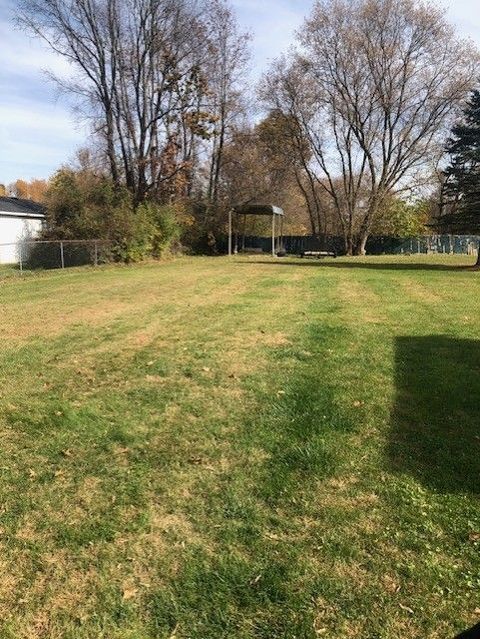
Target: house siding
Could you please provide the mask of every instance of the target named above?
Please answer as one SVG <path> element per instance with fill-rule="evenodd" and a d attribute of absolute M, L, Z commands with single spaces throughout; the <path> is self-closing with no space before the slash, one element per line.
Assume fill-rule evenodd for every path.
<path fill-rule="evenodd" d="M 34 217 L 20 216 L 15 216 L 11 214 L 2 214 L 0 210 L 0 264 L 9 264 L 18 262 L 19 252 L 19 243 L 28 239 L 34 239 L 42 229 L 43 221 L 39 216 Z"/>

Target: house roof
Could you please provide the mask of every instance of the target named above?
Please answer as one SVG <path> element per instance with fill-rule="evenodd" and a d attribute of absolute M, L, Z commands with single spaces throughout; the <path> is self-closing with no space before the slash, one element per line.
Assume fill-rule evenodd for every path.
<path fill-rule="evenodd" d="M 29 200 L 10 197 L 0 197 L 0 217 L 22 217 L 38 219 L 44 219 L 45 208 L 40 204 Z"/>

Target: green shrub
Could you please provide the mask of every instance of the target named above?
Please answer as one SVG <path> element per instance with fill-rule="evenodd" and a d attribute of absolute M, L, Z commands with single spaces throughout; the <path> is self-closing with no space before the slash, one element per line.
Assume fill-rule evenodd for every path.
<path fill-rule="evenodd" d="M 147 202 L 135 208 L 131 195 L 126 189 L 116 187 L 108 177 L 95 174 L 89 171 L 77 171 L 65 168 L 57 172 L 52 180 L 47 196 L 47 223 L 42 239 L 49 240 L 60 240 L 64 239 L 86 240 L 99 239 L 108 243 L 110 260 L 122 262 L 136 262 L 153 257 L 158 259 L 180 242 L 181 227 L 175 206 L 161 205 L 154 202 Z M 38 257 L 44 257 L 38 254 L 52 249 L 46 245 L 43 249 L 37 249 Z M 51 258 L 56 263 L 56 255 Z"/>
<path fill-rule="evenodd" d="M 128 263 L 141 261 L 150 257 L 152 253 L 152 241 L 153 227 L 150 219 L 147 213 L 140 206 L 136 211 L 129 205 L 115 208 L 112 212 L 111 221 L 111 232 L 109 238 L 112 244 L 112 255 L 115 261 L 119 261 Z"/>
<path fill-rule="evenodd" d="M 146 213 L 152 225 L 151 246 L 151 252 L 153 257 L 159 258 L 167 252 L 172 250 L 179 242 L 181 234 L 181 228 L 177 218 L 177 212 L 173 206 L 161 206 L 150 203 L 146 203 L 139 208 Z"/>

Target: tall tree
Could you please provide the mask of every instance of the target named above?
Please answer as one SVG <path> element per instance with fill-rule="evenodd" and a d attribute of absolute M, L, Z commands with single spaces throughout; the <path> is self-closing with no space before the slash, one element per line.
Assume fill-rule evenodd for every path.
<path fill-rule="evenodd" d="M 16 198 L 33 200 L 37 202 L 43 202 L 45 198 L 45 194 L 48 187 L 48 181 L 41 179 L 33 179 L 28 181 L 23 179 L 17 179 L 16 181 L 8 185 L 8 187 L 3 187 L 3 195 L 7 194 Z"/>
<path fill-rule="evenodd" d="M 309 213 L 302 198 L 302 194 L 298 187 L 295 164 L 285 148 L 281 122 L 277 121 L 274 115 L 270 115 L 253 127 L 244 127 L 236 131 L 231 141 L 226 145 L 221 190 L 221 197 L 228 205 L 261 201 L 270 202 L 283 208 L 287 214 L 284 227 L 285 234 L 306 234 L 310 232 Z M 253 230 L 271 233 L 271 220 L 247 220 L 247 225 L 251 227 L 248 231 L 251 235 Z"/>
<path fill-rule="evenodd" d="M 447 144 L 447 151 L 450 155 L 451 161 L 445 172 L 445 181 L 443 187 L 443 193 L 448 205 L 446 214 L 442 215 L 436 222 L 440 228 L 446 228 L 450 231 L 457 232 L 478 233 L 480 229 L 480 91 L 474 90 L 471 95 L 463 111 L 463 119 L 452 128 L 452 135 Z M 480 250 L 476 264 L 480 267 Z"/>
<path fill-rule="evenodd" d="M 211 135 L 212 115 L 207 108 L 209 93 L 207 69 L 211 56 L 210 0 L 20 0 L 19 21 L 46 41 L 51 48 L 71 62 L 76 75 L 72 81 L 62 81 L 63 88 L 81 98 L 85 113 L 91 118 L 97 135 L 102 139 L 112 178 L 117 185 L 125 183 L 138 203 L 149 197 L 168 199 L 176 192 L 178 175 L 189 172 L 194 158 L 194 141 Z"/>
<path fill-rule="evenodd" d="M 263 94 L 269 107 L 279 109 L 300 124 L 313 152 L 309 165 L 319 186 L 327 193 L 336 211 L 344 232 L 346 252 L 361 254 L 378 213 L 393 192 L 399 192 L 428 170 L 432 157 L 441 153 L 442 140 L 460 104 L 472 86 L 479 56 L 471 44 L 458 39 L 441 10 L 420 0 L 317 0 L 311 15 L 298 33 L 299 49 L 285 62 L 276 63 L 264 83 Z"/>
<path fill-rule="evenodd" d="M 214 208 L 218 205 L 225 146 L 230 140 L 238 120 L 245 112 L 245 73 L 250 54 L 249 47 L 250 35 L 240 29 L 233 11 L 224 0 L 210 0 L 210 18 L 209 22 L 211 49 L 211 56 L 208 76 L 211 101 L 210 112 L 214 115 L 215 124 L 209 152 L 209 164 L 207 197 L 209 205 Z"/>
<path fill-rule="evenodd" d="M 325 199 L 318 184 L 312 165 L 312 151 L 299 121 L 293 112 L 285 113 L 278 108 L 270 112 L 263 122 L 259 126 L 259 131 L 265 147 L 271 150 L 269 155 L 274 158 L 279 170 L 279 183 L 283 181 L 285 176 L 293 175 L 297 187 L 303 197 L 304 203 L 308 213 L 311 233 L 320 240 L 321 244 L 325 247 L 327 233 L 330 229 L 328 215 L 325 205 Z M 289 84 L 283 88 L 292 93 L 291 97 L 295 102 L 298 94 L 295 85 Z"/>
<path fill-rule="evenodd" d="M 8 186 L 8 192 L 10 196 L 21 199 L 28 199 L 28 184 L 26 180 L 21 179 L 17 179 L 17 180 Z"/>
<path fill-rule="evenodd" d="M 446 180 L 444 192 L 450 195 L 457 205 L 457 223 L 476 231 L 480 226 L 480 91 L 474 90 L 463 111 L 463 120 L 452 128 L 452 135 L 447 145 L 447 151 L 451 157 L 451 162 L 445 172 Z"/>

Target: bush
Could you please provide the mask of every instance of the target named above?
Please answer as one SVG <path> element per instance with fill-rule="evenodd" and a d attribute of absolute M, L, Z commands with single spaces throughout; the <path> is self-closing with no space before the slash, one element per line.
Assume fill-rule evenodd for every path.
<path fill-rule="evenodd" d="M 151 226 L 150 249 L 152 257 L 158 258 L 170 251 L 179 243 L 181 232 L 181 228 L 177 218 L 177 210 L 172 206 L 161 206 L 151 203 L 147 203 L 138 208 L 143 213 L 150 222 Z"/>
<path fill-rule="evenodd" d="M 98 176 L 89 171 L 74 171 L 70 169 L 61 169 L 53 178 L 47 196 L 47 223 L 42 239 L 49 240 L 59 240 L 64 239 L 87 240 L 98 239 L 109 242 L 111 260 L 125 262 L 137 262 L 151 257 L 159 258 L 178 244 L 181 234 L 178 212 L 176 207 L 149 202 L 135 207 L 130 194 L 125 188 L 116 188 L 110 179 L 104 176 Z M 48 263 L 55 267 L 58 261 L 56 255 L 49 256 L 50 247 L 35 248 L 37 260 L 31 261 L 44 264 Z"/>
<path fill-rule="evenodd" d="M 150 257 L 151 253 L 152 224 L 148 216 L 141 207 L 135 212 L 131 206 L 123 206 L 113 209 L 110 221 L 110 231 L 108 239 L 111 241 L 112 251 L 112 257 L 115 261 L 119 261 L 128 263 L 141 261 Z"/>

